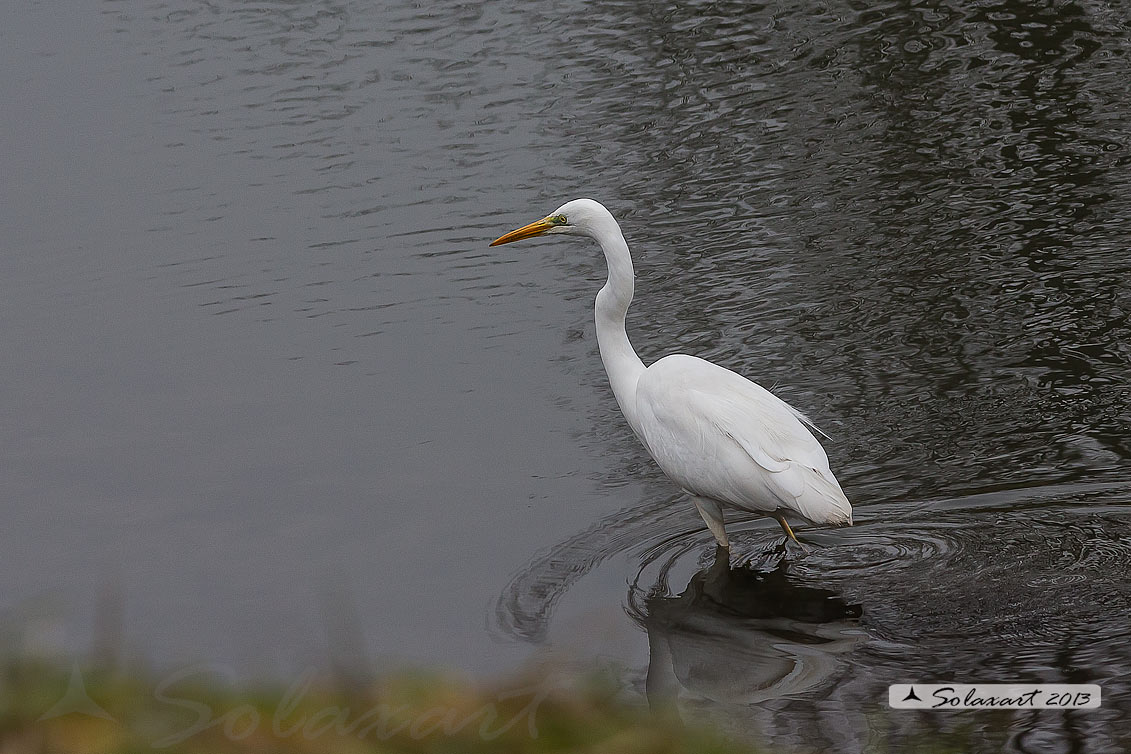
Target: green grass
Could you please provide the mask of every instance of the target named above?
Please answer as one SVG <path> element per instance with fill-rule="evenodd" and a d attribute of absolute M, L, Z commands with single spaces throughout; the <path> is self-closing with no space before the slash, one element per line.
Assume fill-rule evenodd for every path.
<path fill-rule="evenodd" d="M 446 754 L 570 752 L 736 754 L 755 750 L 698 727 L 683 725 L 675 716 L 651 714 L 643 705 L 626 701 L 615 685 L 595 678 L 565 682 L 534 673 L 487 685 L 437 674 L 400 673 L 346 693 L 328 677 L 302 676 L 287 686 L 266 684 L 229 685 L 222 677 L 201 667 L 167 675 L 62 667 L 42 662 L 9 660 L 0 674 L 0 752 L 7 754 L 121 754 L 156 751 L 184 754 L 263 753 L 358 754 L 374 752 Z"/>

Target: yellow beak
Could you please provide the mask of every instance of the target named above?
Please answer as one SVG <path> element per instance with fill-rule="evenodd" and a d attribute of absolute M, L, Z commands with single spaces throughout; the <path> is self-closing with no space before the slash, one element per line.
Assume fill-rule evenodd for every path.
<path fill-rule="evenodd" d="M 545 233 L 556 225 L 547 217 L 514 230 L 502 236 L 491 243 L 490 246 L 495 246 L 541 235 Z"/>

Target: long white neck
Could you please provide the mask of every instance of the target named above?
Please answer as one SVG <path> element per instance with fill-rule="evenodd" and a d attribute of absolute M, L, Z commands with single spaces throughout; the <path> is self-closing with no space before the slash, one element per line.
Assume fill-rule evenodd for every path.
<path fill-rule="evenodd" d="M 608 279 L 597 295 L 595 305 L 596 333 L 602 360 L 614 394 L 623 413 L 633 430 L 639 435 L 636 405 L 636 393 L 637 383 L 645 368 L 629 341 L 626 331 L 626 315 L 634 293 L 634 272 L 628 246 L 616 222 L 611 216 L 593 235 L 603 250 L 608 265 Z"/>

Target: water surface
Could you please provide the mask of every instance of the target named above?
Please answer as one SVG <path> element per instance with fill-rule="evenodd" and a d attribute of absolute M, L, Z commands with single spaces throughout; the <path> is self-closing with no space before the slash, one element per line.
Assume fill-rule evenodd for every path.
<path fill-rule="evenodd" d="M 626 668 L 626 681 L 781 743 L 859 751 L 875 740 L 884 684 L 915 679 L 1099 681 L 1107 694 L 1101 712 L 972 718 L 977 746 L 1102 751 L 1129 745 L 1115 721 L 1129 710 L 1126 564 L 1131 553 L 1129 207 L 1127 11 L 1106 2 L 528 3 L 517 9 L 456 3 L 106 1 L 68 9 L 20 1 L 0 31 L 0 197 L 4 421 L 0 426 L 5 518 L 0 549 L 8 623 L 31 645 L 83 652 L 106 594 L 121 595 L 122 644 L 166 666 L 203 659 L 247 672 L 291 673 L 349 647 L 380 665 L 419 662 L 497 673 L 549 646 Z M 758 380 L 814 417 L 860 523 L 850 531 L 810 532 L 811 553 L 780 563 L 774 527 L 736 519 L 734 571 L 717 570 L 709 535 L 632 438 L 608 390 L 592 336 L 591 299 L 604 274 L 599 253 L 583 242 L 551 241 L 488 250 L 489 240 L 581 194 L 602 200 L 620 217 L 638 266 L 630 333 L 646 363 L 672 351 L 695 352 Z M 782 620 L 825 651 L 766 650 Z M 950 722 L 907 716 L 881 731 L 894 740 Z M 781 686 L 799 655 L 806 670 Z"/>

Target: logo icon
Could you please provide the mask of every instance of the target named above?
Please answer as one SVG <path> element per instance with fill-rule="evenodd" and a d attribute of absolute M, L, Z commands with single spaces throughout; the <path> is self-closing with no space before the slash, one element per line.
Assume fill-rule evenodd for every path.
<path fill-rule="evenodd" d="M 39 722 L 75 713 L 112 721 L 116 719 L 95 702 L 91 698 L 86 690 L 84 680 L 78 662 L 74 662 L 67 687 L 62 697 L 49 709 L 39 717 Z"/>

